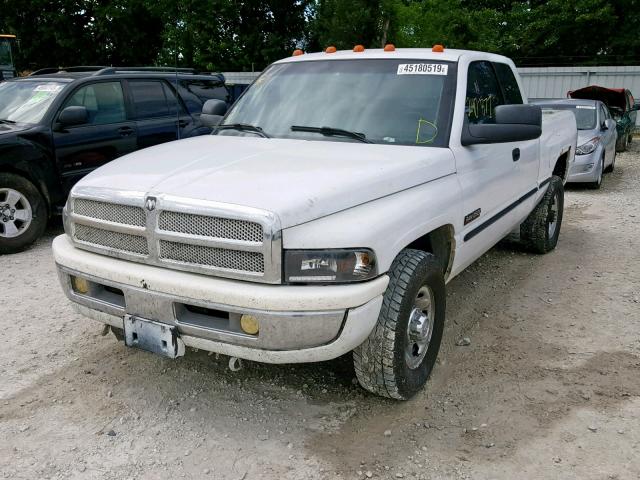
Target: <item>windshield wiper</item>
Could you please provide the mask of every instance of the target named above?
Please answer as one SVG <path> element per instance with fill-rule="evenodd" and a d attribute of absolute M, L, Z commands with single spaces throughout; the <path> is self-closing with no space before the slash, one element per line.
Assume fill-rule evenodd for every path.
<path fill-rule="evenodd" d="M 270 136 L 265 133 L 261 127 L 255 126 L 250 124 L 238 123 L 230 124 L 219 125 L 216 127 L 216 131 L 221 130 L 235 130 L 244 131 L 248 132 L 255 133 L 265 138 L 270 138 Z"/>
<path fill-rule="evenodd" d="M 5 119 L 0 119 L 0 123 L 12 124 L 16 124 L 16 122 L 11 120 Z"/>
<path fill-rule="evenodd" d="M 365 134 L 342 129 L 338 128 L 330 127 L 320 127 L 302 126 L 294 125 L 290 127 L 291 131 L 310 132 L 315 133 L 319 133 L 326 136 L 342 136 L 352 138 L 365 143 L 374 143 L 369 140 L 367 140 Z"/>

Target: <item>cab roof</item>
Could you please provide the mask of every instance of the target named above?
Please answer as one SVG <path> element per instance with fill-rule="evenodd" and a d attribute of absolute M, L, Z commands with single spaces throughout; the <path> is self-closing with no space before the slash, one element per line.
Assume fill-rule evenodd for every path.
<path fill-rule="evenodd" d="M 320 52 L 316 53 L 306 53 L 290 57 L 280 60 L 274 63 L 286 63 L 304 61 L 358 59 L 404 59 L 458 62 L 463 55 L 476 55 L 481 54 L 486 56 L 488 60 L 500 60 L 510 62 L 506 57 L 489 53 L 467 50 L 450 49 L 446 48 L 441 52 L 435 52 L 430 48 L 396 48 L 392 51 L 386 51 L 383 49 L 366 49 L 361 52 L 355 52 L 352 50 L 339 50 L 333 53 Z"/>

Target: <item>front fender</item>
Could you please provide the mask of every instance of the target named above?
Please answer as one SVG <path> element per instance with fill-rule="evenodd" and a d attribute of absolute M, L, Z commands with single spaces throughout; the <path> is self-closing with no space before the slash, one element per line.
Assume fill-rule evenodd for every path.
<path fill-rule="evenodd" d="M 316 249 L 364 247 L 373 249 L 376 254 L 380 273 L 386 272 L 399 252 L 417 239 L 445 225 L 452 225 L 456 234 L 463 228 L 458 219 L 463 218 L 460 186 L 454 173 L 447 176 L 361 205 L 303 224 L 288 228 L 283 231 L 283 247 L 289 249 Z"/>

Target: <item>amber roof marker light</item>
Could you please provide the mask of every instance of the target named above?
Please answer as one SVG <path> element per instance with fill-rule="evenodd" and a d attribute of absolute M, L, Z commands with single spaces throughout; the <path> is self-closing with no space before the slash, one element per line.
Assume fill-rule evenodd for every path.
<path fill-rule="evenodd" d="M 444 51 L 444 46 L 440 44 L 434 44 L 432 48 L 432 52 L 439 53 L 445 52 Z"/>
<path fill-rule="evenodd" d="M 337 50 L 335 46 L 330 46 L 326 48 L 325 53 L 331 54 L 332 53 L 336 53 Z"/>
<path fill-rule="evenodd" d="M 383 50 L 386 52 L 393 52 L 396 50 L 395 45 L 391 44 L 386 44 Z"/>
<path fill-rule="evenodd" d="M 299 56 L 304 54 L 304 51 L 300 49 L 297 49 L 293 51 L 292 56 Z"/>
<path fill-rule="evenodd" d="M 365 47 L 362 45 L 359 44 L 354 46 L 353 51 L 354 52 L 358 53 L 363 52 L 365 51 Z"/>

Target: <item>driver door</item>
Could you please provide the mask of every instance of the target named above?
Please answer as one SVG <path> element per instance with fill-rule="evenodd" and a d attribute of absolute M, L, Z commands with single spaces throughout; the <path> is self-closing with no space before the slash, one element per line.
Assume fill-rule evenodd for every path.
<path fill-rule="evenodd" d="M 112 160 L 137 149 L 137 134 L 135 122 L 128 118 L 123 88 L 120 81 L 104 81 L 83 85 L 69 95 L 60 111 L 69 106 L 83 106 L 87 109 L 89 116 L 86 124 L 61 128 L 54 128 L 53 137 L 56 160 L 62 179 L 62 186 L 67 193 L 75 183 L 88 173 Z"/>

